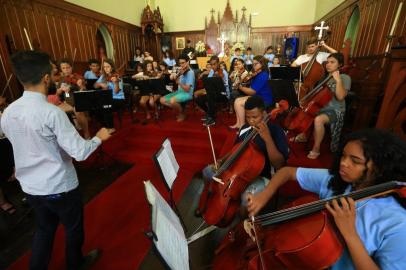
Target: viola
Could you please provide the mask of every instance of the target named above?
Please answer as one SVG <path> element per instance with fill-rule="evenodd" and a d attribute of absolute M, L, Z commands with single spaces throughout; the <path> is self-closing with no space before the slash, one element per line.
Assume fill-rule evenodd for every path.
<path fill-rule="evenodd" d="M 350 197 L 356 201 L 372 197 L 384 196 L 395 193 L 402 198 L 406 197 L 406 182 L 391 181 L 352 192 L 348 194 L 321 200 L 317 200 L 316 196 L 312 195 L 297 199 L 286 208 L 278 211 L 257 216 L 240 224 L 226 236 L 217 250 L 212 269 L 247 269 L 252 270 L 275 269 L 325 269 L 334 264 L 340 257 L 344 248 L 341 237 L 337 232 L 329 214 L 325 209 L 325 204 L 335 199 L 338 200 L 342 197 Z"/>
<path fill-rule="evenodd" d="M 213 180 L 208 182 L 205 186 L 200 198 L 197 213 L 202 216 L 207 224 L 214 225 L 221 227 L 225 227 L 229 225 L 234 218 L 236 213 L 240 206 L 240 198 L 242 193 L 246 188 L 261 172 L 265 163 L 265 157 L 253 140 L 258 133 L 254 128 L 250 132 L 241 143 L 236 144 L 232 149 L 223 159 L 225 160 L 215 173 Z M 265 123 L 270 119 L 267 117 Z"/>

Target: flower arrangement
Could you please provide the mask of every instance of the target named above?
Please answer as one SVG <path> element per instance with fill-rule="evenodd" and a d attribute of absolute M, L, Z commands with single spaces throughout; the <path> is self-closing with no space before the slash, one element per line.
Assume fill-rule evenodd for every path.
<path fill-rule="evenodd" d="M 197 56 L 206 56 L 206 46 L 204 42 L 200 41 L 198 41 L 195 46 L 196 57 Z"/>

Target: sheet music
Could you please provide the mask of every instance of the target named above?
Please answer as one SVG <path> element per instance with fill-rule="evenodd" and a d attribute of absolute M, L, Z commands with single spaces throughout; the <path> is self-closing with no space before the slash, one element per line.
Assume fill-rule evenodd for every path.
<path fill-rule="evenodd" d="M 172 186 L 177 176 L 177 174 L 179 170 L 179 166 L 177 162 L 173 151 L 169 139 L 167 139 L 163 142 L 161 151 L 158 153 L 157 158 L 159 165 L 161 169 L 166 182 L 171 189 L 173 187 Z"/>
<path fill-rule="evenodd" d="M 144 181 L 146 195 L 148 200 L 152 207 L 152 228 L 158 239 L 153 239 L 154 244 L 162 257 L 171 269 L 182 270 L 189 270 L 189 265 L 188 244 L 180 220 L 168 204 L 155 188 L 150 181 Z"/>

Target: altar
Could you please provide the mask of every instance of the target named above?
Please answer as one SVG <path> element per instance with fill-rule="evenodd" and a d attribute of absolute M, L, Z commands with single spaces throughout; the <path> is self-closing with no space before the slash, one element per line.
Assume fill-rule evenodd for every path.
<path fill-rule="evenodd" d="M 206 67 L 207 62 L 210 60 L 210 57 L 197 57 L 197 63 L 199 67 L 200 70 L 205 69 Z M 226 57 L 219 57 L 221 63 L 221 61 L 224 61 L 226 63 L 227 71 L 227 73 L 230 69 L 230 57 L 224 56 Z"/>

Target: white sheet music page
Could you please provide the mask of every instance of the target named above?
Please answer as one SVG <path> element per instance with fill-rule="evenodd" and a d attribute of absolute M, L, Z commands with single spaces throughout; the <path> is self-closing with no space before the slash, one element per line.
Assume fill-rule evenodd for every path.
<path fill-rule="evenodd" d="M 144 181 L 146 195 L 148 200 L 152 207 L 152 228 L 157 237 L 153 241 L 160 254 L 170 268 L 175 270 L 189 270 L 189 260 L 187 240 L 184 233 L 183 228 L 178 217 L 165 200 L 156 189 L 150 181 Z"/>
<path fill-rule="evenodd" d="M 162 147 L 162 151 L 158 154 L 157 159 L 160 167 L 164 176 L 165 180 L 170 188 L 172 188 L 172 186 L 177 176 L 177 174 L 179 170 L 179 166 L 177 162 L 173 151 L 169 139 L 167 139 L 163 142 Z"/>

